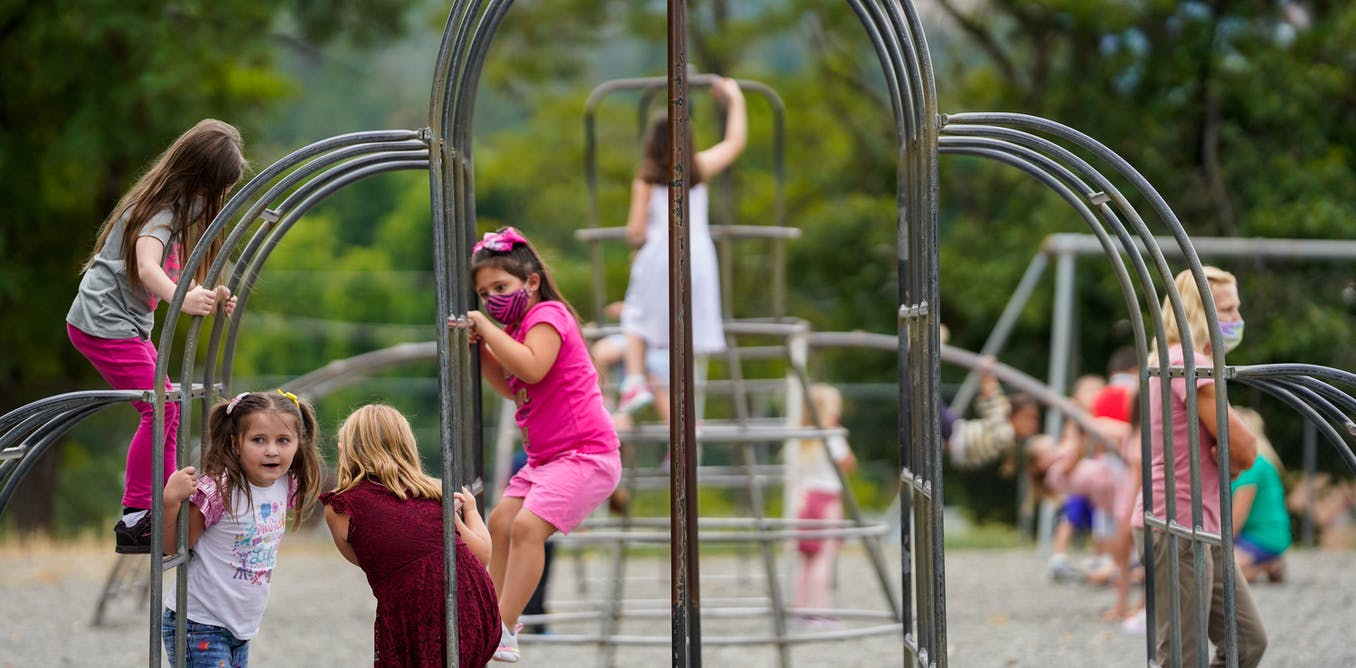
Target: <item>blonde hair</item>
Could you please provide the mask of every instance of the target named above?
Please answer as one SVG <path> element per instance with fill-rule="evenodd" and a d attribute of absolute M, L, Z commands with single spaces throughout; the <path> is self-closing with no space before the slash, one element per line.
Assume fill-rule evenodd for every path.
<path fill-rule="evenodd" d="M 384 486 L 399 499 L 418 498 L 442 500 L 442 481 L 424 473 L 413 433 L 408 421 L 398 410 L 386 404 L 369 404 L 356 409 L 343 422 L 338 431 L 339 451 L 335 492 L 340 493 L 354 489 L 366 479 Z"/>
<path fill-rule="evenodd" d="M 1196 351 L 1201 351 L 1209 342 L 1209 333 L 1203 300 L 1190 270 L 1181 271 L 1175 278 L 1176 289 L 1180 296 L 1192 344 Z M 1156 337 L 1151 347 L 1151 355 L 1156 355 L 1158 351 L 1182 342 L 1180 327 L 1169 299 L 1165 297 L 1162 304 L 1162 312 L 1167 342 L 1161 346 Z M 1233 274 L 1212 266 L 1203 266 L 1203 272 L 1212 292 L 1222 285 L 1236 285 L 1237 281 Z"/>
<path fill-rule="evenodd" d="M 1268 459 L 1279 473 L 1283 474 L 1285 470 L 1278 454 L 1266 436 L 1264 420 L 1258 412 L 1248 407 L 1234 406 L 1233 409 L 1241 421 L 1255 437 L 1258 454 Z"/>
<path fill-rule="evenodd" d="M 817 383 L 807 387 L 806 405 L 803 415 L 802 423 L 807 426 L 814 426 L 816 416 L 820 422 L 820 426 L 829 426 L 835 421 L 841 418 L 843 402 L 841 392 L 835 387 L 829 384 Z"/>

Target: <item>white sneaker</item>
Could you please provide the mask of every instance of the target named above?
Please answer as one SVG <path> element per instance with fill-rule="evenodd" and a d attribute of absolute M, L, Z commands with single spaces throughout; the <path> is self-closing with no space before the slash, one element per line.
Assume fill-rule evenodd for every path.
<path fill-rule="evenodd" d="M 620 397 L 617 412 L 624 415 L 629 415 L 653 402 L 654 397 L 647 385 L 644 376 L 632 375 L 624 379 L 620 388 Z"/>
<path fill-rule="evenodd" d="M 1050 558 L 1048 568 L 1051 579 L 1056 582 L 1075 582 L 1083 580 L 1084 574 L 1068 562 L 1067 558 L 1063 555 L 1055 555 Z"/>
<path fill-rule="evenodd" d="M 516 624 L 513 630 L 509 629 L 501 623 L 501 636 L 498 647 L 492 659 L 497 662 L 516 663 L 520 660 L 520 652 L 518 646 L 518 634 L 522 628 L 522 624 Z"/>
<path fill-rule="evenodd" d="M 1139 611 L 1123 620 L 1122 625 L 1123 632 L 1133 635 L 1144 635 L 1146 632 L 1146 610 L 1142 608 Z"/>

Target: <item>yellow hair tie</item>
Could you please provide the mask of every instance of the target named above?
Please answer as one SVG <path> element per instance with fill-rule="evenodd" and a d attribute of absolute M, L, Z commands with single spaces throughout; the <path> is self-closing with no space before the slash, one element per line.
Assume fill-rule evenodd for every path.
<path fill-rule="evenodd" d="M 300 409 L 298 397 L 294 393 L 287 392 L 280 388 L 277 388 L 277 393 L 286 398 L 290 400 Z"/>

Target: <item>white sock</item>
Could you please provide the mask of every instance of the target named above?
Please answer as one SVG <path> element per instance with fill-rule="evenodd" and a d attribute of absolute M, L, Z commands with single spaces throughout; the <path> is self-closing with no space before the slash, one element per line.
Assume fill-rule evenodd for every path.
<path fill-rule="evenodd" d="M 122 523 L 126 526 L 131 527 L 149 512 L 149 510 L 137 510 L 124 514 L 122 517 Z"/>

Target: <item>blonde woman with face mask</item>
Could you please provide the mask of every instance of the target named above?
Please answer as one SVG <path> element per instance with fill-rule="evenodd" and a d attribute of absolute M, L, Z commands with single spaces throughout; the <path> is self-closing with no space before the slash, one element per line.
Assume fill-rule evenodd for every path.
<path fill-rule="evenodd" d="M 1164 440 L 1163 381 L 1159 376 L 1151 376 L 1145 389 L 1149 397 L 1146 427 L 1150 432 L 1153 514 L 1166 518 L 1166 471 L 1171 465 L 1174 477 L 1175 523 L 1193 527 L 1188 429 L 1199 427 L 1202 530 L 1213 533 L 1221 532 L 1219 474 L 1216 440 L 1222 426 L 1217 419 L 1215 382 L 1210 378 L 1198 377 L 1194 388 L 1187 387 L 1185 378 L 1172 378 L 1169 384 L 1173 457 L 1170 463 L 1165 456 Z M 1191 542 L 1177 539 L 1175 554 L 1166 534 L 1159 532 L 1153 535 L 1154 617 L 1156 623 L 1157 659 L 1162 666 L 1171 665 L 1170 589 L 1179 591 L 1182 665 L 1196 666 L 1199 634 L 1204 630 L 1216 648 L 1210 666 L 1225 666 L 1224 560 L 1221 546 L 1205 546 L 1204 570 L 1196 573 Z M 1189 352 L 1197 369 L 1214 367 L 1204 301 L 1189 270 L 1177 274 L 1175 282 L 1187 321 L 1179 323 L 1167 298 L 1162 304 L 1166 341 L 1155 341 L 1148 364 L 1155 367 L 1164 355 L 1171 366 L 1182 366 Z M 1246 580 L 1235 566 L 1237 644 L 1238 666 L 1247 668 L 1258 665 L 1267 645 L 1266 634 Z M 1216 267 L 1204 267 L 1227 352 L 1240 344 L 1243 332 L 1242 304 L 1235 276 Z M 1232 408 L 1227 413 L 1231 478 L 1252 466 L 1257 452 L 1256 438 Z M 1208 628 L 1197 629 L 1196 578 L 1205 578 L 1208 596 Z M 1187 391 L 1195 391 L 1198 410 L 1197 426 L 1189 423 L 1186 401 Z M 1144 525 L 1143 495 L 1138 496 L 1131 524 L 1142 533 Z M 1182 329 L 1187 329 L 1194 350 L 1184 351 Z M 1169 562 L 1176 559 L 1178 579 L 1169 580 Z"/>

